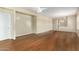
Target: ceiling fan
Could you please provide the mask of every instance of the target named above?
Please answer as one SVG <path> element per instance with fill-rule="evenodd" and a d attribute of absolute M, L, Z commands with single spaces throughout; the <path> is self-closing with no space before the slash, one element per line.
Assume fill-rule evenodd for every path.
<path fill-rule="evenodd" d="M 45 10 L 46 9 L 48 8 L 42 7 L 37 7 L 36 12 L 39 13 Z"/>

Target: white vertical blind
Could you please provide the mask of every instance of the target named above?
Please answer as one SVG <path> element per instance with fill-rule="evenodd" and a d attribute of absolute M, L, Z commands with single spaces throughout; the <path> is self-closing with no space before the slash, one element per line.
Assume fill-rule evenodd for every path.
<path fill-rule="evenodd" d="M 11 39 L 13 39 L 13 34 L 11 33 L 15 31 L 11 30 L 14 29 L 12 27 L 12 23 L 13 23 L 12 20 L 14 20 L 14 16 L 13 18 L 14 14 L 13 16 L 13 11 L 5 8 L 0 8 L 0 40 Z M 15 24 L 13 24 L 13 25 L 14 25 Z"/>
<path fill-rule="evenodd" d="M 16 27 L 15 25 L 16 31 L 16 36 L 20 36 L 30 34 L 32 33 L 32 17 L 28 15 L 23 14 L 19 12 L 17 13 L 16 14 Z"/>
<path fill-rule="evenodd" d="M 11 17 L 10 19 L 10 14 L 5 13 L 1 12 L 0 13 L 0 40 L 7 39 L 9 39 L 10 35 L 10 23 Z"/>

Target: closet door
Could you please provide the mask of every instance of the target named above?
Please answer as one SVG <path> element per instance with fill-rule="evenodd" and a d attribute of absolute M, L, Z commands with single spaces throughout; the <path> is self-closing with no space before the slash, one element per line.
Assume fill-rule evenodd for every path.
<path fill-rule="evenodd" d="M 31 24 L 32 20 L 32 17 L 28 15 L 22 14 L 24 13 L 17 12 L 16 15 L 16 22 L 15 26 L 16 32 L 16 36 L 20 36 L 30 34 L 32 33 L 32 22 Z"/>

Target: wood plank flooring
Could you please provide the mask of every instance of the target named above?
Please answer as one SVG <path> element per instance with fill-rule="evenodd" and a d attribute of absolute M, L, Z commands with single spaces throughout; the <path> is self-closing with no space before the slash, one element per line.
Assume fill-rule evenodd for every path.
<path fill-rule="evenodd" d="M 3 51 L 79 51 L 79 39 L 76 33 L 72 32 L 68 32 L 58 31 L 48 31 L 48 32 L 37 34 L 32 34 L 21 36 L 16 38 L 16 40 L 12 40 L 8 39 L 9 40 L 0 41 L 0 50 Z"/>

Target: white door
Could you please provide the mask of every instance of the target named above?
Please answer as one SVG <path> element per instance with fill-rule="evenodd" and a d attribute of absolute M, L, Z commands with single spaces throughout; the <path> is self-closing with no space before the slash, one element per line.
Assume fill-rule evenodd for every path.
<path fill-rule="evenodd" d="M 10 36 L 10 18 L 11 20 L 10 14 L 2 12 L 0 12 L 0 40 L 8 39 Z"/>

